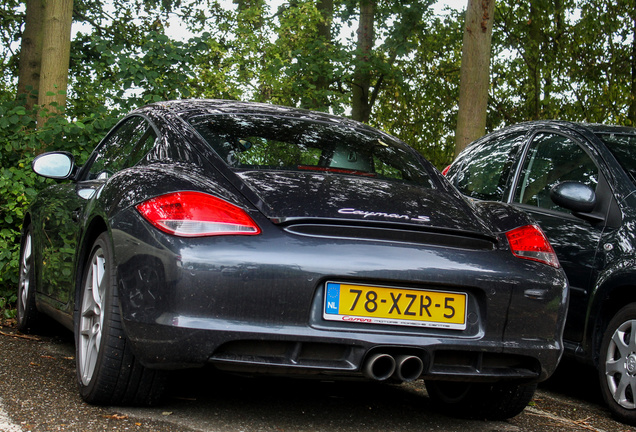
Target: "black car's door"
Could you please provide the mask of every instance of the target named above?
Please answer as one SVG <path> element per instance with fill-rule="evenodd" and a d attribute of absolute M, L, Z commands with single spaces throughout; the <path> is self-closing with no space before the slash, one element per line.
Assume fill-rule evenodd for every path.
<path fill-rule="evenodd" d="M 531 136 L 521 164 L 510 190 L 509 201 L 528 213 L 537 221 L 548 237 L 568 277 L 570 285 L 570 304 L 564 336 L 566 340 L 577 342 L 582 341 L 587 304 L 591 289 L 592 274 L 596 264 L 596 256 L 604 226 L 603 220 L 582 219 L 575 216 L 569 211 L 555 204 L 550 198 L 550 188 L 564 181 L 576 181 L 586 184 L 596 190 L 599 198 L 604 199 L 598 193 L 599 185 L 605 183 L 599 168 L 590 155 L 592 150 L 585 147 L 585 143 L 573 137 L 554 131 L 538 131 Z M 604 206 L 600 201 L 596 206 Z"/>
<path fill-rule="evenodd" d="M 77 192 L 76 183 L 61 183 L 48 188 L 42 193 L 44 199 L 37 203 L 39 216 L 33 220 L 39 220 L 41 225 L 40 230 L 42 234 L 39 240 L 41 254 L 40 271 L 39 277 L 41 292 L 51 299 L 63 304 L 68 303 L 72 285 L 73 263 L 77 242 L 79 216 L 87 202 Z"/>
<path fill-rule="evenodd" d="M 114 173 L 136 162 L 141 154 L 139 149 L 146 150 L 154 141 L 156 134 L 142 117 L 131 117 L 118 125 L 96 149 L 83 169 L 77 181 L 57 184 L 48 189 L 38 209 L 42 235 L 40 240 L 41 250 L 40 290 L 57 307 L 62 309 L 71 301 L 75 291 L 74 273 L 78 242 L 86 221 L 86 208 L 101 188 Z"/>

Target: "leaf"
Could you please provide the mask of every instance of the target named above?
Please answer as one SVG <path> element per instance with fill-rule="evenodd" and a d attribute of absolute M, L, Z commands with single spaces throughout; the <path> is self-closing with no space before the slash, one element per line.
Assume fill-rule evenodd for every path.
<path fill-rule="evenodd" d="M 117 420 L 123 420 L 128 419 L 128 415 L 116 414 L 117 413 L 110 415 L 103 415 L 103 418 Z"/>

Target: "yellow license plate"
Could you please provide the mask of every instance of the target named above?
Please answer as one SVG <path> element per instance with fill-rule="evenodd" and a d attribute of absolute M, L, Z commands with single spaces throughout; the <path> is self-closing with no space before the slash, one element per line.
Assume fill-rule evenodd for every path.
<path fill-rule="evenodd" d="M 401 325 L 462 330 L 466 329 L 466 309 L 467 297 L 466 293 L 386 287 L 328 282 L 326 286 L 326 292 L 323 318 L 327 320 L 376 324 Z"/>

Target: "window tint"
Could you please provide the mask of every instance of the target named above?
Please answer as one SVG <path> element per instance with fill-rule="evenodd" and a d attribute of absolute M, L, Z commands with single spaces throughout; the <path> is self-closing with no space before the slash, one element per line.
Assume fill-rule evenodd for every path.
<path fill-rule="evenodd" d="M 333 174 L 371 177 L 410 182 L 425 186 L 432 186 L 432 182 L 425 168 L 406 145 L 384 134 L 368 130 L 360 130 L 343 125 L 319 122 L 306 119 L 248 115 L 212 115 L 194 118 L 189 121 L 213 150 L 231 167 L 237 169 L 311 171 Z"/>
<path fill-rule="evenodd" d="M 471 149 L 463 156 L 465 160 L 459 163 L 458 171 L 452 170 L 448 175 L 450 180 L 465 195 L 479 199 L 490 200 L 502 200 L 510 170 L 514 161 L 514 157 L 524 140 L 525 132 L 519 132 L 513 134 L 496 137 Z"/>
<path fill-rule="evenodd" d="M 154 143 L 156 136 L 153 130 L 142 117 L 131 117 L 117 128 L 96 151 L 96 153 L 91 163 L 87 176 L 88 179 L 107 178 L 116 172 L 134 165 L 148 152 Z"/>
<path fill-rule="evenodd" d="M 629 174 L 635 184 L 636 182 L 636 135 L 621 133 L 597 133 L 597 135 L 606 145 L 626 172 Z"/>
<path fill-rule="evenodd" d="M 583 183 L 595 189 L 598 182 L 598 169 L 586 152 L 573 140 L 565 136 L 551 133 L 540 133 L 535 136 L 527 154 L 515 193 L 515 202 L 531 205 L 551 210 L 568 211 L 553 203 L 549 196 L 550 188 L 564 181 L 575 181 Z"/>

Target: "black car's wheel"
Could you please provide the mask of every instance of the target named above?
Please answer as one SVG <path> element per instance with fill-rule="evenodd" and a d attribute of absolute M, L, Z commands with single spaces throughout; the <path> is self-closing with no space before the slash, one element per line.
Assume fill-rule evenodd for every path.
<path fill-rule="evenodd" d="M 500 420 L 511 418 L 522 412 L 531 400 L 536 389 L 536 384 L 496 383 L 470 383 L 443 381 L 426 381 L 426 387 L 429 395 L 434 404 L 442 411 L 451 416 L 477 419 Z"/>
<path fill-rule="evenodd" d="M 81 395 L 86 402 L 97 404 L 149 405 L 158 401 L 163 391 L 164 377 L 163 372 L 146 369 L 138 362 L 132 352 L 122 327 L 111 249 L 108 237 L 104 232 L 95 242 L 85 267 L 75 324 L 77 376 Z"/>
<path fill-rule="evenodd" d="M 27 333 L 33 331 L 38 320 L 38 314 L 35 303 L 35 274 L 33 252 L 33 239 L 31 227 L 29 226 L 25 228 L 21 246 L 20 261 L 20 275 L 17 299 L 17 327 L 19 331 Z"/>
<path fill-rule="evenodd" d="M 621 309 L 610 322 L 604 334 L 600 352 L 599 373 L 602 392 L 605 401 L 616 418 L 625 423 L 636 425 L 636 303 L 632 303 Z"/>

